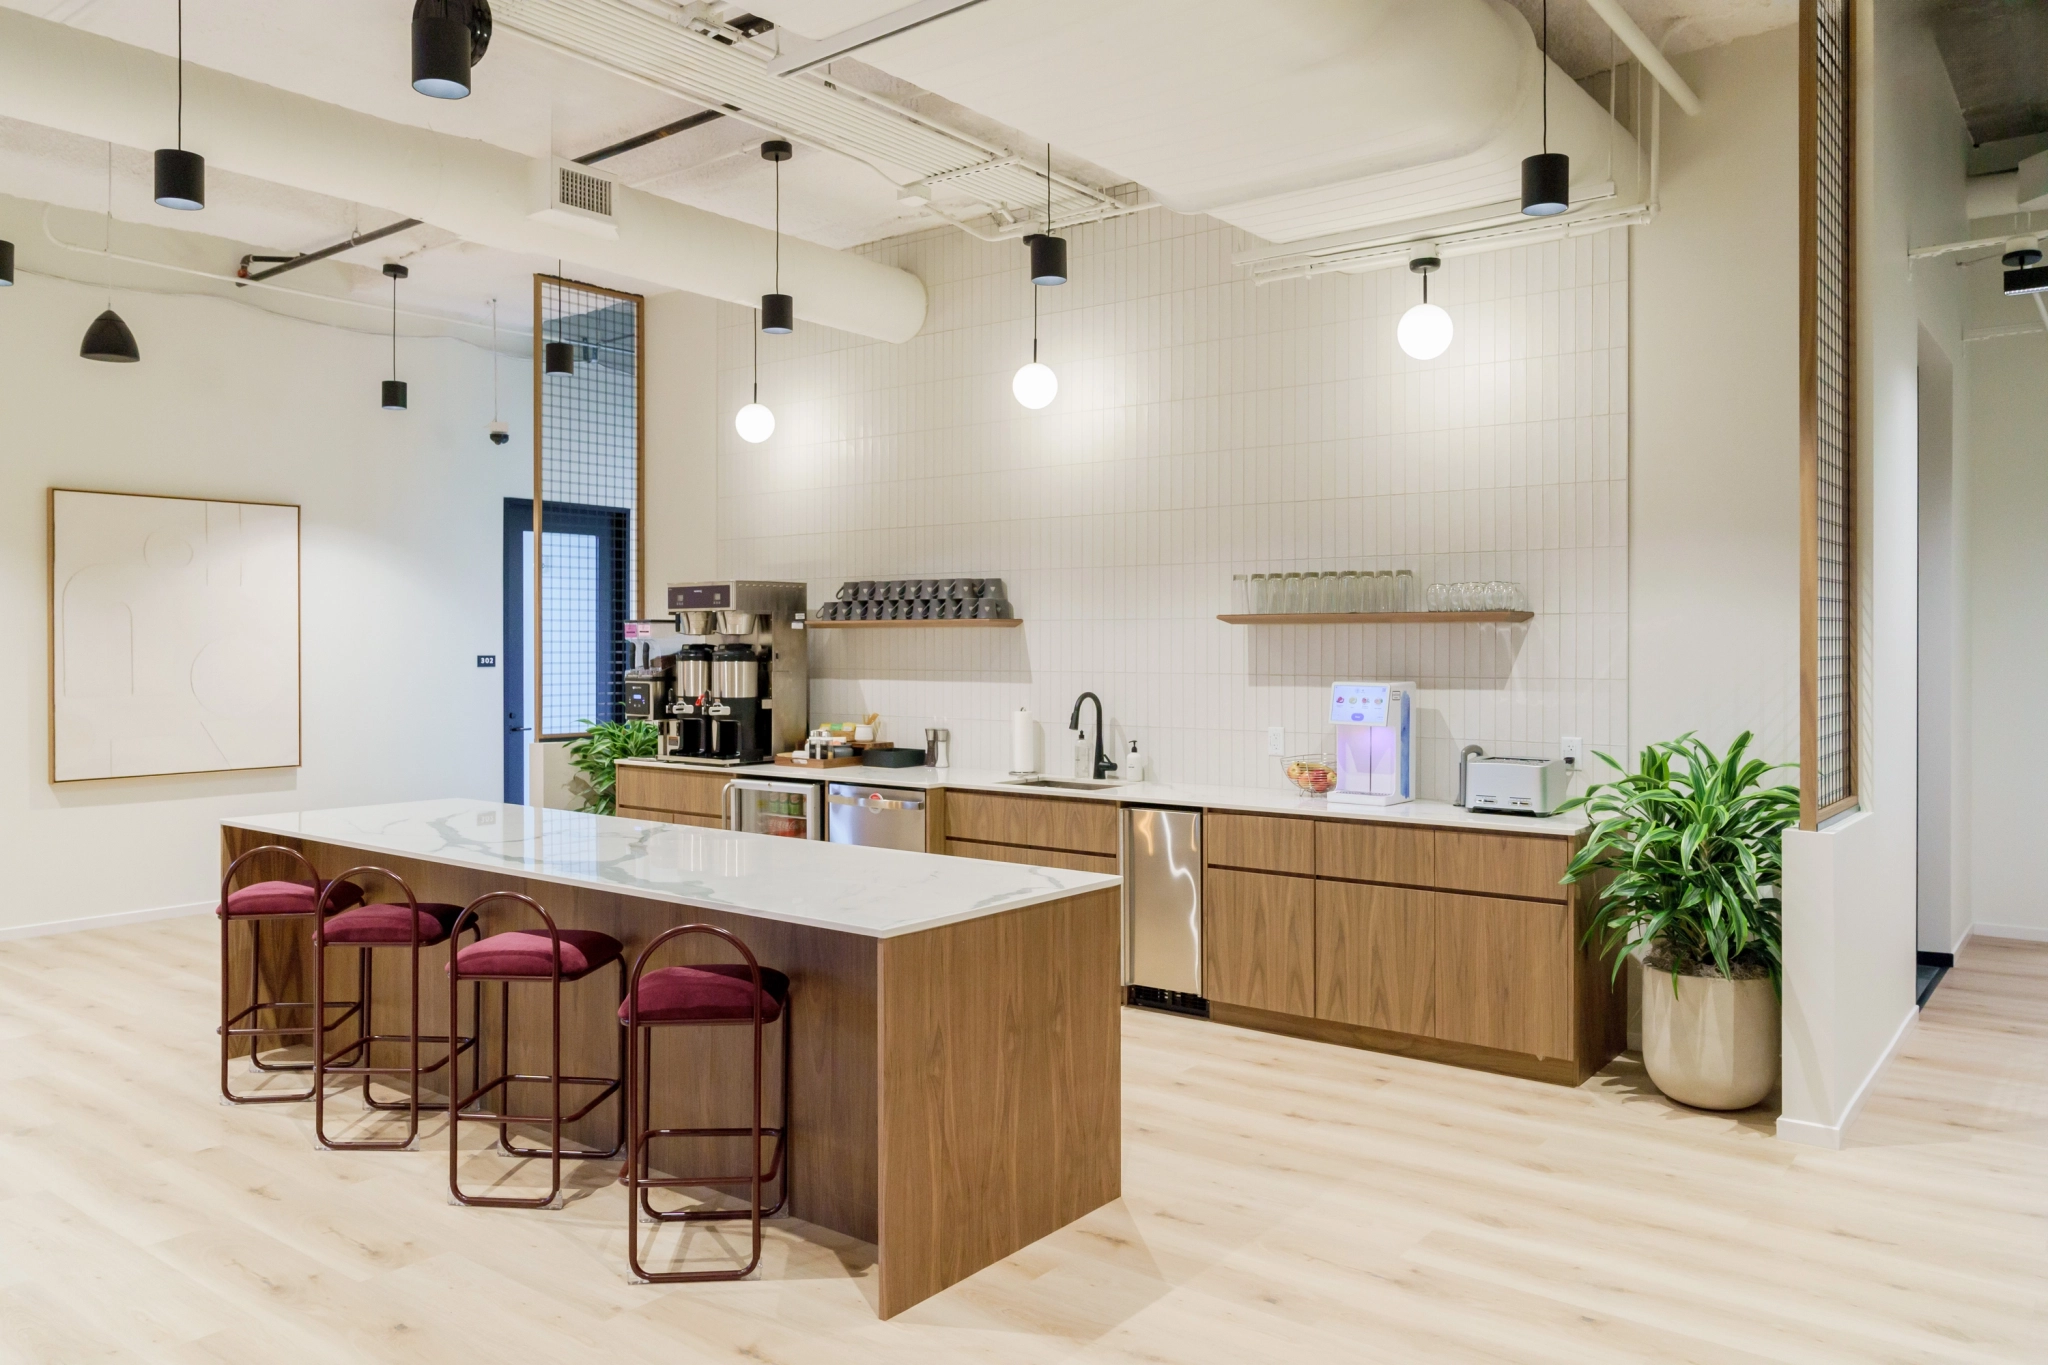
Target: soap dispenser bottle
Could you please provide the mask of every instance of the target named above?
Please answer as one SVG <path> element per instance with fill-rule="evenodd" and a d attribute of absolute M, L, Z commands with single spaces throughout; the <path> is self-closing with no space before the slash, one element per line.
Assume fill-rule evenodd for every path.
<path fill-rule="evenodd" d="M 1130 782 L 1138 782 L 1146 780 L 1146 757 L 1140 750 L 1138 742 L 1134 739 L 1130 741 L 1121 769 L 1120 775 Z"/>

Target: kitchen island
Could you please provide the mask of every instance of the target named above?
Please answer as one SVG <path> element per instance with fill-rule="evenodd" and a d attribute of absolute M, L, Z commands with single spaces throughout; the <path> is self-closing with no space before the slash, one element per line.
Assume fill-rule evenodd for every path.
<path fill-rule="evenodd" d="M 601 930 L 622 940 L 630 957 L 664 928 L 697 921 L 729 929 L 791 980 L 790 1212 L 877 1246 L 880 1314 L 891 1316 L 1120 1195 L 1119 908 L 1114 876 L 785 839 L 479 801 L 453 799 L 223 820 L 223 863 L 261 843 L 299 848 L 325 877 L 364 863 L 397 871 L 420 899 L 463 904 L 489 891 L 525 892 L 547 907 L 560 927 Z M 720 1035 L 656 1075 L 655 1106 L 669 1124 L 725 1122 L 747 1102 L 742 1030 L 711 1030 Z M 564 990 L 564 1070 L 605 1075 L 617 1064 L 611 976 L 601 973 Z M 305 945 L 272 935 L 260 964 L 242 946 L 230 956 L 230 988 L 241 999 L 254 969 L 268 998 L 304 999 Z M 424 955 L 421 1032 L 445 1032 L 444 948 Z M 545 1008 L 514 1009 L 513 1050 L 525 1070 L 543 1070 Z M 403 973 L 379 971 L 374 990 L 381 1031 L 403 1017 Z M 612 1118 L 607 1105 L 572 1130 L 576 1141 L 607 1146 Z M 330 954 L 330 997 L 350 998 L 354 953 Z M 701 935 L 664 949 L 662 963 L 719 959 Z M 488 930 L 535 927 L 501 905 Z"/>

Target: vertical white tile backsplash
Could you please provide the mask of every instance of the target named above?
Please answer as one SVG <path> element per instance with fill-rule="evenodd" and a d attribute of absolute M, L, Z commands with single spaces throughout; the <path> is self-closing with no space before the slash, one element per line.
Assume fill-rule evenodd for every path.
<path fill-rule="evenodd" d="M 1026 625 L 1015 631 L 816 632 L 810 639 L 814 717 L 881 712 L 888 737 L 917 744 L 926 725 L 949 726 L 958 765 L 1007 767 L 1009 713 L 1023 705 L 1046 725 L 1049 766 L 1064 769 L 1063 726 L 1080 691 L 1102 695 L 1115 748 L 1136 737 L 1163 781 L 1283 787 L 1281 764 L 1265 754 L 1267 726 L 1284 725 L 1290 753 L 1328 748 L 1327 684 L 1341 678 L 1414 678 L 1420 686 L 1422 794 L 1451 796 L 1459 748 L 1552 756 L 1563 733 L 1618 755 L 1626 753 L 1627 259 L 1626 241 L 1610 232 L 1448 260 L 1429 291 L 1454 317 L 1457 339 L 1438 361 L 1410 361 L 1393 341 L 1398 316 L 1420 296 L 1415 277 L 1397 270 L 1255 286 L 1230 259 L 1248 240 L 1213 220 L 1156 212 L 1070 231 L 1071 283 L 1039 291 L 1041 356 L 1060 376 L 1056 402 L 1030 413 L 1011 398 L 1010 375 L 1030 357 L 1031 292 L 1021 244 L 985 244 L 948 228 L 863 249 L 924 279 L 931 303 L 924 332 L 899 347 L 810 326 L 761 343 L 761 393 L 779 423 L 767 444 L 749 447 L 723 421 L 717 514 L 724 573 L 807 580 L 814 605 L 848 578 L 1001 575 Z M 1242 628 L 1221 623 L 1236 572 L 1410 567 L 1419 582 L 1504 578 L 1524 583 L 1538 615 L 1528 626 L 1424 625 Z M 737 411 L 751 387 L 752 311 L 726 307 L 719 332 L 722 411 Z"/>

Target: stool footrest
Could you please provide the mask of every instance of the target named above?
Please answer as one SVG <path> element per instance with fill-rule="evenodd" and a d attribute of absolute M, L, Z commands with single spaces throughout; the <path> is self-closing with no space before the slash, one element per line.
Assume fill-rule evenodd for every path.
<path fill-rule="evenodd" d="M 474 1110 L 468 1107 L 486 1094 L 516 1082 L 550 1084 L 554 1078 L 546 1076 L 522 1075 L 515 1074 L 497 1077 L 479 1087 L 459 1102 L 461 1121 L 475 1121 L 501 1124 L 520 1123 L 548 1124 L 556 1121 L 552 1115 L 523 1115 Z M 565 1124 L 580 1120 L 621 1089 L 620 1081 L 614 1078 L 573 1076 L 560 1077 L 563 1086 L 578 1085 L 602 1087 L 598 1093 L 579 1109 L 561 1116 L 560 1121 Z"/>

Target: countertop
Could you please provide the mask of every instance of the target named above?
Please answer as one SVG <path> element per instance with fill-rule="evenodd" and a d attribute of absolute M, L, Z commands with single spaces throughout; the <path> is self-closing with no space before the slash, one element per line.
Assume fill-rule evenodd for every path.
<path fill-rule="evenodd" d="M 1332 808 L 1325 799 L 1287 791 L 1142 782 L 1079 790 L 1016 785 L 1008 773 L 958 768 L 879 768 L 860 765 L 825 769 L 769 764 L 714 769 L 649 759 L 621 759 L 623 765 L 805 782 L 844 782 L 881 786 L 973 790 L 1141 805 L 1151 805 L 1356 820 L 1563 837 L 1577 835 L 1588 825 L 1580 813 L 1540 817 L 1475 813 L 1446 802 L 1418 800 L 1395 806 L 1359 810 Z"/>
<path fill-rule="evenodd" d="M 687 827 L 466 799 L 446 799 L 223 819 L 224 826 L 311 840 L 364 852 L 453 863 L 565 885 L 692 905 L 878 938 L 898 936 L 1120 885 L 1119 878 L 1107 875 Z"/>

